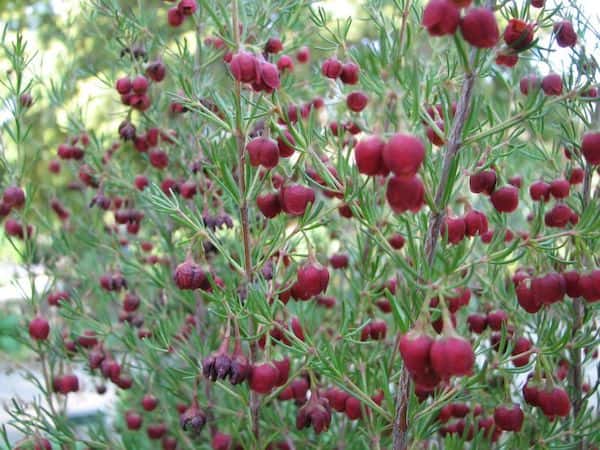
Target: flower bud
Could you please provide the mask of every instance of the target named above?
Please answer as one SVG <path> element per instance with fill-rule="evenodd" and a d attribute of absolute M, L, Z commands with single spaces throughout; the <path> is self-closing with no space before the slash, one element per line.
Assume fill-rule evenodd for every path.
<path fill-rule="evenodd" d="M 553 32 L 556 38 L 557 44 L 561 47 L 574 47 L 577 42 L 577 35 L 570 21 L 565 20 L 557 22 L 553 25 Z"/>
<path fill-rule="evenodd" d="M 431 36 L 436 36 L 451 35 L 455 33 L 460 21 L 460 12 L 457 6 L 450 0 L 430 0 L 428 4 L 425 7 L 422 20 L 423 25 Z"/>
<path fill-rule="evenodd" d="M 180 425 L 184 431 L 193 435 L 199 435 L 207 421 L 207 417 L 205 412 L 199 408 L 198 404 L 196 399 L 194 399 L 192 404 L 180 417 Z"/>
<path fill-rule="evenodd" d="M 522 20 L 518 19 L 510 19 L 503 36 L 505 43 L 512 49 L 518 51 L 522 51 L 528 48 L 532 43 L 534 36 L 533 24 L 529 24 Z"/>
<path fill-rule="evenodd" d="M 319 434 L 324 431 L 327 431 L 331 422 L 331 408 L 327 399 L 319 397 L 317 394 L 313 394 L 308 402 L 302 407 L 298 411 L 296 419 L 296 425 L 297 429 L 301 430 L 312 425 L 316 433 Z"/>
<path fill-rule="evenodd" d="M 481 48 L 493 48 L 497 43 L 500 35 L 497 22 L 493 11 L 486 8 L 480 7 L 469 10 L 460 23 L 461 32 L 465 40 L 474 47 Z"/>
<path fill-rule="evenodd" d="M 255 57 L 255 56 L 247 52 L 239 52 L 233 56 L 230 65 L 230 69 L 234 78 L 238 81 L 249 83 L 256 81 L 260 78 L 258 67 L 258 62 Z"/>

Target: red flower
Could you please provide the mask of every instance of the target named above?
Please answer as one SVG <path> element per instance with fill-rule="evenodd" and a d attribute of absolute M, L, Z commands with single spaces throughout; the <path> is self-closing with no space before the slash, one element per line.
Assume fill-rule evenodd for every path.
<path fill-rule="evenodd" d="M 514 50 L 519 51 L 526 50 L 532 43 L 534 36 L 534 28 L 533 24 L 529 24 L 522 20 L 518 19 L 510 19 L 510 20 L 504 32 L 504 40 L 507 45 Z"/>
<path fill-rule="evenodd" d="M 475 8 L 470 10 L 463 18 L 460 24 L 461 33 L 466 41 L 473 46 L 480 48 L 492 48 L 498 43 L 500 33 L 497 22 L 494 14 L 492 10 L 485 8 Z"/>
<path fill-rule="evenodd" d="M 431 0 L 426 6 L 424 10 L 422 21 L 423 26 L 427 29 L 428 33 L 433 36 L 441 36 L 454 34 L 458 26 L 460 19 L 460 13 L 458 8 L 454 3 L 449 0 Z"/>

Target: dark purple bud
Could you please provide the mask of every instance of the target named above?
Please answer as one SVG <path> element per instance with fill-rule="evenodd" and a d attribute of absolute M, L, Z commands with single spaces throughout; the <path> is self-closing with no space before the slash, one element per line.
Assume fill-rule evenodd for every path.
<path fill-rule="evenodd" d="M 225 379 L 229 375 L 231 364 L 231 358 L 226 354 L 222 353 L 217 355 L 215 359 L 215 365 L 214 365 L 217 378 L 220 379 Z"/>
<path fill-rule="evenodd" d="M 331 408 L 327 399 L 319 397 L 315 394 L 305 405 L 298 410 L 296 421 L 297 429 L 301 430 L 312 425 L 316 433 L 318 434 L 328 429 L 331 422 Z"/>
<path fill-rule="evenodd" d="M 192 404 L 180 417 L 180 424 L 183 430 L 193 435 L 197 435 L 201 432 L 203 428 L 206 423 L 207 418 L 205 412 L 199 408 L 199 407 L 195 398 Z"/>
<path fill-rule="evenodd" d="M 136 127 L 131 122 L 127 121 L 122 121 L 118 129 L 120 138 L 125 141 L 135 139 L 136 135 Z"/>
<path fill-rule="evenodd" d="M 234 385 L 239 384 L 245 381 L 250 375 L 251 371 L 251 367 L 249 364 L 247 358 L 243 354 L 236 352 L 231 360 L 230 377 L 230 382 Z"/>

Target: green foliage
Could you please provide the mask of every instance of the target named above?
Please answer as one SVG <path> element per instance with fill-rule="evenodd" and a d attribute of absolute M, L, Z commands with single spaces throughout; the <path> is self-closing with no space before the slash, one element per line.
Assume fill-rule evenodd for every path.
<path fill-rule="evenodd" d="M 422 4 L 408 0 L 366 0 L 352 17 L 338 18 L 322 5 L 292 0 L 198 2 L 198 11 L 177 28 L 167 26 L 168 3 L 94 0 L 56 11 L 39 1 L 33 18 L 23 4 L 10 2 L 3 36 L 1 94 L 9 119 L 3 122 L 1 169 L 2 188 L 15 184 L 26 187 L 26 206 L 10 216 L 36 227 L 30 239 L 5 238 L 26 270 L 41 263 L 53 281 L 51 290 L 65 289 L 71 297 L 57 308 L 47 308 L 47 292 L 30 291 L 26 317 L 40 312 L 50 318 L 51 334 L 48 342 L 33 342 L 22 331 L 18 342 L 36 352 L 43 364 L 43 378 L 28 377 L 45 398 L 28 411 L 16 400 L 10 409 L 15 427 L 27 436 L 45 435 L 62 448 L 149 449 L 158 446 L 142 431 L 127 431 L 122 414 L 129 409 L 141 411 L 140 398 L 148 391 L 160 398 L 158 410 L 144 414 L 144 425 L 163 422 L 182 448 L 209 448 L 210 433 L 218 429 L 246 448 L 262 449 L 289 438 L 299 448 L 393 448 L 399 411 L 406 406 L 410 448 L 493 448 L 471 413 L 464 427 L 475 426 L 472 441 L 455 433 L 441 437 L 437 414 L 449 402 L 480 404 L 487 418 L 498 404 L 517 401 L 527 413 L 522 433 L 503 433 L 500 444 L 508 448 L 572 448 L 597 442 L 598 415 L 593 406 L 597 385 L 584 396 L 575 373 L 596 364 L 591 355 L 599 340 L 596 326 L 598 303 L 564 300 L 531 315 L 519 307 L 511 277 L 520 266 L 538 274 L 575 269 L 586 273 L 596 268 L 600 221 L 596 176 L 578 150 L 582 133 L 597 126 L 597 100 L 584 95 L 598 81 L 590 47 L 571 49 L 562 95 L 550 97 L 537 89 L 526 97 L 519 92 L 519 80 L 531 71 L 543 76 L 553 64 L 544 38 L 555 20 L 578 11 L 565 5 L 540 12 L 514 1 L 498 3 L 497 18 L 537 18 L 539 39 L 512 70 L 495 63 L 495 50 L 472 49 L 458 31 L 453 37 L 431 38 L 421 24 Z M 398 351 L 398 338 L 419 323 L 449 320 L 447 304 L 457 291 L 468 286 L 472 293 L 470 304 L 456 312 L 456 333 L 470 337 L 478 359 L 472 375 L 441 385 L 423 402 L 411 387 L 403 398 L 399 393 L 406 371 Z M 395 214 L 386 201 L 386 178 L 361 176 L 355 162 L 354 143 L 368 135 L 414 134 L 426 141 L 427 127 L 444 137 L 446 146 L 426 145 L 426 158 L 419 174 L 425 184 L 425 207 L 416 213 Z M 66 418 L 64 400 L 52 392 L 52 378 L 81 367 L 95 383 L 109 383 L 99 369 L 89 369 L 89 348 L 66 349 L 87 330 L 93 330 L 105 350 L 134 381 L 132 389 L 120 389 L 115 421 L 90 424 L 82 435 Z M 203 360 L 231 338 L 254 363 L 291 358 L 290 379 L 266 395 L 256 395 L 245 383 L 211 382 L 202 376 Z M 260 56 L 270 37 L 281 37 L 285 53 L 293 57 L 304 45 L 311 49 L 311 61 L 281 75 L 281 87 L 270 94 L 236 82 L 223 59 L 240 48 Z M 277 398 L 298 376 L 310 379 L 313 397 L 334 386 L 361 401 L 362 416 L 357 422 L 336 411 L 328 433 L 294 428 L 299 405 Z M 532 181 L 567 176 L 574 167 L 586 168 L 586 188 L 574 186 L 566 202 L 579 216 L 578 224 L 554 230 L 543 223 L 549 206 L 531 201 L 526 191 Z M 316 298 L 308 301 L 285 300 L 302 264 L 315 260 L 324 265 L 336 251 L 348 254 L 349 268 L 331 271 L 327 295 L 335 296 L 335 307 L 326 309 Z M 539 379 L 544 371 L 550 383 L 567 387 L 578 411 L 562 420 L 550 421 L 537 409 L 524 404 L 520 390 L 527 373 Z M 469 175 L 483 168 L 495 168 L 500 187 L 517 175 L 522 177 L 519 211 L 509 215 L 496 212 L 487 197 L 469 193 Z M 277 190 L 280 183 L 306 185 L 318 194 L 302 216 L 265 219 L 256 206 L 256 196 Z M 166 67 L 166 80 L 149 85 L 150 107 L 142 113 L 122 104 L 114 87 L 117 79 L 144 74 L 149 63 L 160 59 Z M 493 235 L 489 244 L 476 237 L 453 245 L 434 223 L 445 215 L 458 216 L 473 208 L 487 213 Z M 268 171 L 251 166 L 244 145 L 257 134 L 279 139 L 285 125 L 292 136 L 295 154 Z M 490 330 L 479 336 L 469 332 L 466 316 L 498 309 L 506 310 L 511 321 L 499 331 L 499 351 L 492 350 Z M 137 151 L 135 140 L 119 138 L 122 123 L 133 125 L 138 139 L 158 128 L 158 145 L 170 159 L 165 171 L 152 166 L 150 151 Z M 361 66 L 360 81 L 355 87 L 323 77 L 320 62 L 333 55 Z M 194 259 L 206 273 L 211 289 L 179 290 L 173 274 L 180 263 Z M 183 431 L 176 407 L 195 401 L 207 412 L 209 424 L 197 440 Z M 123 312 L 124 293 L 102 289 L 99 278 L 119 272 L 142 302 L 138 312 Z M 86 153 L 82 161 L 61 161 L 61 173 L 48 175 L 47 168 L 60 144 L 80 145 Z M 530 337 L 535 347 L 528 365 L 513 365 L 513 335 Z M 356 89 L 366 92 L 370 102 L 361 114 L 347 111 L 345 96 Z M 385 320 L 388 335 L 383 340 L 366 340 L 361 335 L 375 318 Z M 122 211 L 141 211 L 140 229 L 115 221 Z M 563 358 L 573 367 L 566 382 L 551 374 Z M 60 221 L 49 204 L 57 199 L 69 210 L 69 218 Z M 180 195 L 183 181 L 193 182 L 198 192 L 189 200 Z M 0 322 L 0 347 L 7 345 L 2 330 L 15 331 L 14 318 Z M 388 238 L 398 232 L 407 240 L 403 250 L 394 249 Z M 147 176 L 150 185 L 140 192 L 133 184 L 137 174 Z M 295 317 L 300 321 L 304 338 L 283 324 Z M 464 119 L 454 118 L 453 105 L 467 103 Z M 595 35 L 594 27 L 581 17 L 573 23 Z M 33 94 L 33 105 L 27 109 L 19 100 L 24 92 Z M 98 208 L 98 195 L 111 199 L 111 209 Z M 323 99 L 324 108 L 309 107 L 316 98 Z M 563 158 L 564 148 L 572 149 L 572 160 Z M 440 104 L 439 118 L 427 110 Z M 341 207 L 352 213 L 350 219 L 338 213 Z M 223 218 L 224 227 L 210 224 Z"/>

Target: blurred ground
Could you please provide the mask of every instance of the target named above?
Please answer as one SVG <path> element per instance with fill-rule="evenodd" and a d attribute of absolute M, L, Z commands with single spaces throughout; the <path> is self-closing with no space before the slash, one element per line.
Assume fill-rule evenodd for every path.
<path fill-rule="evenodd" d="M 17 332 L 17 327 L 22 327 L 21 312 L 21 305 L 31 294 L 31 284 L 25 269 L 13 264 L 4 262 L 0 264 L 0 319 L 5 326 L 0 329 L 0 339 L 3 344 L 0 348 L 0 426 L 8 424 L 11 418 L 6 409 L 7 405 L 12 407 L 12 400 L 16 398 L 20 404 L 29 405 L 34 401 L 46 406 L 38 389 L 27 377 L 28 373 L 38 379 L 43 379 L 41 367 L 11 335 Z M 67 396 L 67 414 L 70 419 L 84 423 L 98 414 L 109 417 L 115 402 L 115 391 L 112 385 L 107 385 L 107 392 L 103 395 L 97 394 L 93 383 L 83 370 L 75 368 L 74 373 L 78 375 L 80 382 L 80 392 Z M 40 267 L 33 268 L 35 289 L 39 293 L 43 293 L 47 290 L 49 281 Z M 12 444 L 22 437 L 15 428 L 7 426 L 9 440 Z"/>

